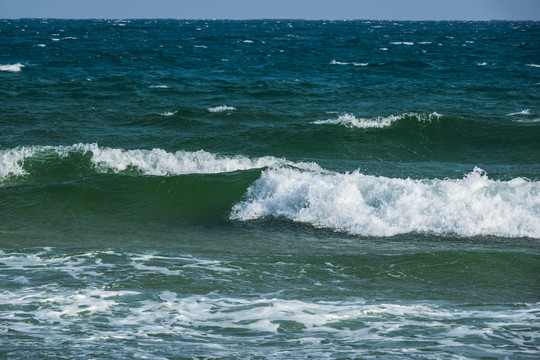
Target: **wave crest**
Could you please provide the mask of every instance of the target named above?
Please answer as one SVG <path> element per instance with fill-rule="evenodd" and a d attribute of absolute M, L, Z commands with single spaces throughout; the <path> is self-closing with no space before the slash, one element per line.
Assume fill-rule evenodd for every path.
<path fill-rule="evenodd" d="M 29 174 L 25 169 L 25 162 L 36 157 L 46 157 L 52 154 L 62 159 L 73 153 L 85 155 L 89 154 L 90 164 L 99 172 L 109 172 L 118 173 L 135 171 L 144 175 L 163 176 L 169 176 L 187 174 L 203 174 L 220 173 L 269 167 L 288 166 L 314 170 L 322 170 L 317 164 L 300 162 L 296 163 L 280 158 L 269 156 L 258 158 L 250 158 L 239 155 L 218 155 L 201 150 L 192 152 L 184 151 L 168 152 L 162 149 L 156 148 L 151 150 L 143 149 L 128 150 L 117 148 L 102 147 L 96 144 L 77 144 L 69 146 L 41 146 L 19 147 L 7 150 L 0 150 L 0 180 L 10 176 L 20 176 Z"/>
<path fill-rule="evenodd" d="M 540 183 L 518 178 L 508 181 L 490 180 L 482 169 L 476 168 L 462 179 L 415 180 L 372 176 L 357 172 L 342 174 L 337 173 L 327 174 L 289 169 L 267 169 L 248 190 L 245 201 L 235 205 L 230 217 L 239 220 L 250 220 L 269 216 L 286 218 L 291 220 L 355 235 L 374 236 L 390 236 L 412 232 L 444 234 L 457 234 L 461 236 L 490 235 L 512 237 L 529 237 L 540 238 Z"/>
<path fill-rule="evenodd" d="M 20 72 L 24 65 L 20 63 L 18 63 L 14 64 L 0 65 L 0 71 L 15 72 Z"/>
<path fill-rule="evenodd" d="M 313 124 L 322 125 L 320 124 L 342 125 L 351 128 L 382 128 L 390 126 L 395 122 L 407 118 L 414 118 L 419 121 L 430 121 L 434 119 L 439 119 L 442 115 L 435 112 L 429 114 L 409 112 L 399 115 L 380 116 L 368 118 L 366 117 L 358 117 L 348 113 L 340 115 L 337 119 L 333 119 L 314 121 Z"/>

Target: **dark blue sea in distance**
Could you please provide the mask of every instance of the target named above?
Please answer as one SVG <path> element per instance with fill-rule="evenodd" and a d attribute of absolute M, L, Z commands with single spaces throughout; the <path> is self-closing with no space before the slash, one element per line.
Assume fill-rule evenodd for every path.
<path fill-rule="evenodd" d="M 538 359 L 540 348 L 540 22 L 277 21 L 83 20 L 0 20 L 0 359 Z"/>

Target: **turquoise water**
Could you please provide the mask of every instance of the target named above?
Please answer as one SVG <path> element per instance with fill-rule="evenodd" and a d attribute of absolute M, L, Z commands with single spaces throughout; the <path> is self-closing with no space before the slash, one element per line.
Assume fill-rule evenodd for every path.
<path fill-rule="evenodd" d="M 230 359 L 380 358 L 391 359 L 535 359 L 540 348 L 540 246 L 540 24 L 536 22 L 474 22 L 282 21 L 70 20 L 0 20 L 0 358 Z"/>

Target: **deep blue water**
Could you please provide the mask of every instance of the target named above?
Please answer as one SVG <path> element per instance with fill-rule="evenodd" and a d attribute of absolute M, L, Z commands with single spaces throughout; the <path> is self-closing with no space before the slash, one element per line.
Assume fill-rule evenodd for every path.
<path fill-rule="evenodd" d="M 259 20 L 255 21 L 81 20 L 0 20 L 0 358 L 131 358 L 354 359 L 358 358 L 413 359 L 535 359 L 540 348 L 540 42 L 540 22 L 418 22 Z"/>

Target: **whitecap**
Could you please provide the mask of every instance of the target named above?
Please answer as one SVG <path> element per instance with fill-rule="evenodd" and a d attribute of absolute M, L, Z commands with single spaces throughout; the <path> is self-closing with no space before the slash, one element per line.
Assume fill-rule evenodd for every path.
<path fill-rule="evenodd" d="M 482 63 L 477 63 L 478 66 L 485 66 L 488 64 L 485 62 L 480 62 Z"/>
<path fill-rule="evenodd" d="M 148 87 L 151 88 L 161 88 L 163 89 L 170 88 L 169 86 L 165 85 L 152 85 Z"/>
<path fill-rule="evenodd" d="M 214 107 L 212 108 L 208 108 L 207 110 L 214 113 L 219 112 L 232 111 L 236 110 L 236 108 L 231 106 L 223 105 L 221 106 Z"/>
<path fill-rule="evenodd" d="M 28 159 L 41 154 L 55 153 L 61 158 L 65 157 L 72 153 L 77 152 L 91 155 L 90 161 L 98 172 L 109 173 L 107 172 L 118 173 L 135 169 L 143 175 L 160 176 L 170 176 L 188 174 L 209 174 L 272 167 L 288 166 L 323 171 L 317 164 L 301 162 L 296 163 L 280 158 L 269 156 L 257 158 L 250 158 L 239 155 L 222 155 L 210 153 L 202 150 L 192 152 L 184 151 L 168 152 L 162 149 L 156 148 L 151 150 L 143 149 L 128 150 L 117 148 L 101 147 L 95 144 L 77 144 L 69 146 L 40 146 L 22 147 L 6 150 L 0 150 L 0 181 L 11 176 L 23 176 L 28 174 L 24 168 L 24 162 Z"/>
<path fill-rule="evenodd" d="M 523 115 L 529 115 L 530 113 L 530 109 L 524 109 L 524 110 L 517 112 L 507 114 L 508 116 Z"/>
<path fill-rule="evenodd" d="M 540 68 L 540 65 L 536 64 L 528 64 L 525 66 Z"/>
<path fill-rule="evenodd" d="M 36 153 L 37 149 L 36 147 L 20 147 L 14 149 L 4 150 L 0 150 L 0 180 L 5 178 L 9 176 L 17 176 L 26 175 L 27 173 L 23 168 L 25 159 L 32 157 Z"/>
<path fill-rule="evenodd" d="M 14 64 L 0 65 L 0 71 L 14 72 L 18 72 L 21 71 L 22 68 L 25 67 L 24 65 L 20 63 L 18 63 Z"/>
<path fill-rule="evenodd" d="M 44 44 L 38 44 L 34 46 L 38 47 L 46 47 L 46 45 Z"/>
<path fill-rule="evenodd" d="M 364 67 L 369 65 L 369 63 L 353 63 L 354 66 L 360 66 Z"/>
<path fill-rule="evenodd" d="M 174 112 L 163 112 L 165 113 L 160 113 L 160 115 L 165 116 L 172 116 L 176 113 Z"/>
<path fill-rule="evenodd" d="M 350 63 L 336 61 L 335 59 L 331 61 L 330 64 L 335 65 L 347 65 Z"/>
<path fill-rule="evenodd" d="M 243 43 L 250 44 L 248 43 L 252 43 L 255 41 L 249 40 L 243 40 Z"/>
<path fill-rule="evenodd" d="M 443 116 L 435 112 L 430 114 L 414 113 L 406 113 L 399 115 L 380 116 L 369 118 L 361 117 L 357 117 L 352 114 L 342 114 L 336 119 L 320 120 L 311 123 L 319 125 L 323 124 L 340 125 L 353 128 L 382 128 L 390 126 L 393 123 L 406 117 L 414 117 L 420 121 L 428 121 L 434 118 L 439 118 Z"/>
<path fill-rule="evenodd" d="M 260 177 L 248 190 L 245 200 L 234 205 L 230 218 L 244 221 L 268 217 L 282 217 L 293 221 L 360 236 L 390 236 L 413 232 L 443 234 L 455 234 L 463 236 L 490 235 L 508 237 L 525 237 L 540 238 L 540 183 L 519 178 L 508 181 L 490 180 L 482 169 L 476 168 L 462 179 L 444 179 L 420 180 L 392 178 L 365 175 L 357 171 L 350 173 L 324 173 L 286 168 L 264 170 Z"/>

